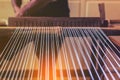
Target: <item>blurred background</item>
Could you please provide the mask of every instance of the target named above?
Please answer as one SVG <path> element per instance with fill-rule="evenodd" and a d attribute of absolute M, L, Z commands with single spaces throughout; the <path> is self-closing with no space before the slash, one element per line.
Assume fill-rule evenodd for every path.
<path fill-rule="evenodd" d="M 71 17 L 99 17 L 99 12 L 98 5 L 99 3 L 103 3 L 105 4 L 105 8 L 106 18 L 107 20 L 112 19 L 120 19 L 120 0 L 69 0 L 69 4 L 70 10 L 71 11 L 70 14 Z M 14 15 L 13 9 L 11 4 L 11 0 L 0 0 L 0 20 L 7 20 L 8 18 L 9 17 L 15 16 Z M 28 0 L 23 0 L 24 5 L 27 1 L 30 1 Z"/>

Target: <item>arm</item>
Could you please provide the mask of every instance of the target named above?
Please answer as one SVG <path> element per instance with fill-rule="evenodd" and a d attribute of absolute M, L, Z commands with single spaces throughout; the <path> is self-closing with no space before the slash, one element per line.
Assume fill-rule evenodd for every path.
<path fill-rule="evenodd" d="M 31 0 L 31 1 L 27 3 L 27 4 L 22 7 L 17 15 L 18 16 L 29 16 L 29 14 L 31 14 L 38 10 L 39 9 L 47 5 L 51 0 Z"/>
<path fill-rule="evenodd" d="M 22 2 L 22 0 L 11 0 L 13 8 L 15 13 L 19 12 Z"/>

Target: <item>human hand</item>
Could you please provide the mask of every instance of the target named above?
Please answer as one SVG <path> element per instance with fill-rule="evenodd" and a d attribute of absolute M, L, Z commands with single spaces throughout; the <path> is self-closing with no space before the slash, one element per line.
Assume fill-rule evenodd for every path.
<path fill-rule="evenodd" d="M 15 13 L 15 17 L 21 17 L 22 16 L 21 9 L 19 7 L 15 7 L 14 9 Z"/>
<path fill-rule="evenodd" d="M 22 8 L 16 12 L 15 16 L 17 17 L 28 16 L 27 10 L 23 8 Z"/>
<path fill-rule="evenodd" d="M 20 11 L 19 11 L 15 13 L 15 17 L 22 17 L 23 15 L 24 14 Z"/>

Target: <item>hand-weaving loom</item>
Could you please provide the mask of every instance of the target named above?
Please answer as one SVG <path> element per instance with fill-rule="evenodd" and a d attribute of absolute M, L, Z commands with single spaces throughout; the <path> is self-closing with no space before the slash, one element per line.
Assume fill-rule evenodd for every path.
<path fill-rule="evenodd" d="M 115 29 L 103 27 L 103 26 L 107 26 L 107 21 L 103 20 L 99 18 L 32 18 L 25 17 L 23 18 L 10 18 L 9 21 L 9 27 L 4 27 L 0 28 L 0 43 L 5 42 L 2 46 L 5 44 L 4 48 L 1 47 L 0 62 L 0 80 L 104 80 L 115 80 L 120 79 L 120 52 L 118 48 L 110 40 L 107 36 L 114 35 L 120 35 L 120 29 Z M 101 27 L 103 28 L 98 28 Z"/>

